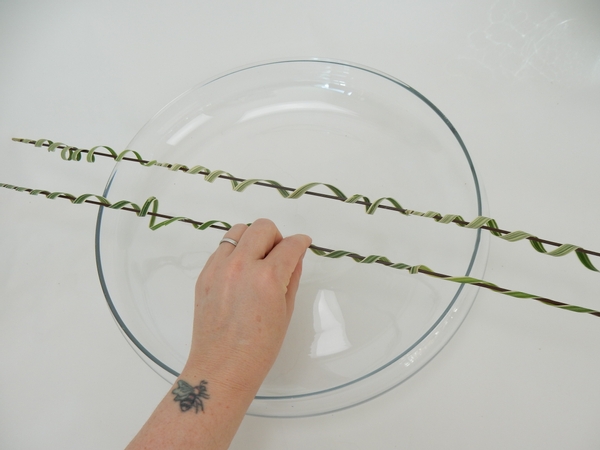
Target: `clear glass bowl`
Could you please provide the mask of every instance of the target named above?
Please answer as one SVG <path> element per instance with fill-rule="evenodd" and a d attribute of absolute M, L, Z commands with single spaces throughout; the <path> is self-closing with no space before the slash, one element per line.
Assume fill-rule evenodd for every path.
<path fill-rule="evenodd" d="M 146 159 L 224 170 L 240 178 L 272 179 L 292 188 L 312 181 L 334 184 L 348 196 L 361 193 L 371 198 L 394 197 L 407 209 L 460 214 L 468 220 L 484 213 L 484 202 L 473 164 L 462 139 L 448 120 L 427 98 L 401 81 L 380 72 L 354 64 L 321 60 L 288 60 L 260 64 L 227 73 L 191 89 L 166 106 L 135 137 L 128 148 L 136 150 Z M 330 260 L 307 253 L 292 323 L 279 357 L 249 410 L 249 414 L 284 417 L 320 414 L 346 408 L 380 395 L 413 375 L 445 345 L 464 320 L 478 289 L 376 265 L 357 264 L 350 259 Z M 295 200 L 283 199 L 275 190 L 253 185 L 242 193 L 232 191 L 229 181 L 219 179 L 209 184 L 203 177 L 120 161 L 110 177 L 104 194 L 112 201 L 127 199 L 141 204 L 149 196 L 160 198 L 160 213 L 190 217 L 199 221 L 217 219 L 232 223 L 249 223 L 262 216 L 274 220 L 284 235 L 301 232 L 310 235 L 316 245 L 359 253 L 384 255 L 394 262 L 422 264 L 449 275 L 482 276 L 487 256 L 487 234 L 383 209 L 367 216 L 364 206 L 307 196 Z M 155 231 L 148 230 L 148 221 L 128 212 L 100 209 L 95 237 L 98 270 L 105 296 L 119 326 L 141 357 L 164 378 L 172 383 L 187 359 L 192 327 L 194 282 L 207 259 L 224 233 L 216 230 L 199 231 L 179 222 Z M 323 187 L 313 190 L 330 193 Z"/>

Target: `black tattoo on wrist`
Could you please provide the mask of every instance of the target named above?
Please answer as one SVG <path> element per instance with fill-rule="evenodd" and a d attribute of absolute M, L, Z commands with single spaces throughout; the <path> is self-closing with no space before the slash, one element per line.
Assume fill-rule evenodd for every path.
<path fill-rule="evenodd" d="M 185 412 L 194 407 L 197 414 L 200 409 L 204 413 L 204 406 L 203 399 L 209 399 L 210 397 L 207 391 L 207 380 L 202 380 L 198 386 L 192 386 L 184 380 L 178 380 L 178 387 L 171 392 L 175 395 L 174 401 L 178 401 L 181 411 Z"/>

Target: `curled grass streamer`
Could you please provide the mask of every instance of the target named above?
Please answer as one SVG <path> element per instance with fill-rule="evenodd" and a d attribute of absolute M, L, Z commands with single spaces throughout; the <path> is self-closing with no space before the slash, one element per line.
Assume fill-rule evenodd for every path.
<path fill-rule="evenodd" d="M 338 259 L 347 257 L 360 264 L 379 264 L 396 270 L 406 270 L 411 274 L 423 274 L 447 281 L 478 286 L 515 298 L 535 300 L 549 306 L 574 312 L 589 314 L 600 318 L 600 311 L 565 303 L 528 293 L 506 289 L 484 280 L 466 276 L 451 276 L 436 272 L 424 265 L 410 265 L 402 263 L 394 263 L 384 256 L 380 255 L 374 255 L 362 256 L 353 252 L 342 250 L 333 250 L 312 244 L 309 248 L 317 256 L 333 259 Z M 123 200 L 112 203 L 105 197 L 94 194 L 85 194 L 78 196 L 64 192 L 54 192 L 38 189 L 32 189 L 8 184 L 0 183 L 0 187 L 33 195 L 42 195 L 51 200 L 59 198 L 67 199 L 74 204 L 89 203 L 117 210 L 123 210 L 133 212 L 139 217 L 150 216 L 149 228 L 153 231 L 176 222 L 188 223 L 198 230 L 204 230 L 208 228 L 227 230 L 232 227 L 229 223 L 218 220 L 212 220 L 205 222 L 201 222 L 182 216 L 168 216 L 158 212 L 159 200 L 155 197 L 149 197 L 142 206 L 127 200 Z M 165 219 L 160 222 L 156 222 L 157 218 Z"/>
<path fill-rule="evenodd" d="M 28 193 L 35 196 L 42 195 L 51 200 L 59 198 L 67 199 L 74 204 L 79 204 L 88 203 L 116 210 L 123 210 L 133 212 L 139 217 L 150 217 L 149 224 L 149 228 L 153 231 L 176 222 L 184 222 L 189 224 L 200 231 L 210 227 L 226 230 L 230 229 L 231 225 L 226 222 L 215 220 L 204 222 L 199 222 L 183 216 L 168 216 L 158 213 L 159 202 L 156 197 L 150 197 L 140 206 L 133 202 L 127 200 L 123 200 L 112 203 L 106 198 L 100 195 L 94 194 L 85 194 L 78 196 L 64 192 L 52 192 L 47 190 L 26 188 L 4 183 L 0 183 L 0 187 L 19 192 Z M 162 221 L 156 222 L 160 218 L 166 219 Z"/>
<path fill-rule="evenodd" d="M 545 241 L 530 233 L 521 230 L 511 232 L 500 230 L 495 219 L 483 216 L 479 216 L 471 221 L 465 220 L 461 215 L 449 214 L 444 215 L 435 211 L 422 212 L 404 208 L 398 201 L 391 197 L 382 197 L 372 202 L 368 197 L 361 194 L 356 194 L 348 197 L 338 188 L 331 184 L 315 182 L 305 184 L 295 189 L 286 187 L 274 180 L 260 179 L 240 179 L 228 172 L 221 170 L 212 171 L 206 167 L 198 165 L 191 168 L 182 164 L 162 163 L 155 160 L 145 161 L 138 152 L 133 150 L 125 150 L 119 153 L 107 146 L 96 146 L 89 149 L 81 149 L 45 139 L 34 140 L 17 138 L 12 139 L 17 142 L 32 144 L 36 147 L 47 146 L 49 153 L 61 148 L 60 156 L 63 160 L 74 161 L 80 161 L 83 153 L 87 153 L 86 161 L 95 163 L 95 157 L 98 149 L 104 149 L 110 153 L 101 155 L 111 157 L 118 162 L 122 160 L 136 162 L 146 167 L 157 166 L 166 168 L 172 171 L 182 171 L 186 173 L 204 175 L 205 180 L 212 183 L 219 178 L 226 178 L 231 182 L 233 190 L 237 192 L 242 192 L 250 186 L 257 185 L 275 188 L 283 198 L 297 199 L 306 194 L 310 194 L 341 201 L 351 204 L 357 203 L 365 206 L 365 212 L 370 215 L 374 214 L 380 208 L 396 211 L 406 216 L 414 216 L 430 218 L 441 224 L 454 223 L 461 227 L 469 229 L 485 229 L 489 231 L 495 236 L 509 242 L 517 242 L 523 240 L 528 240 L 533 248 L 540 253 L 556 257 L 562 257 L 574 252 L 583 266 L 592 271 L 599 272 L 590 259 L 587 253 L 594 253 L 573 244 L 561 244 Z M 310 189 L 319 186 L 325 186 L 332 194 L 328 195 L 313 193 Z M 548 251 L 543 243 L 557 246 L 554 250 Z"/>
<path fill-rule="evenodd" d="M 511 297 L 523 299 L 529 299 L 537 301 L 547 305 L 574 312 L 590 314 L 595 316 L 600 317 L 600 312 L 592 309 L 587 308 L 556 301 L 551 299 L 519 291 L 506 289 L 485 280 L 467 276 L 450 276 L 436 272 L 424 265 L 418 265 L 412 266 L 402 263 L 393 263 L 387 257 L 379 255 L 371 255 L 364 257 L 351 252 L 340 250 L 329 250 L 318 248 L 311 248 L 312 252 L 320 256 L 337 259 L 345 256 L 349 257 L 358 263 L 369 264 L 378 263 L 394 269 L 406 270 L 413 274 L 419 273 L 456 283 L 465 284 L 469 284 L 488 289 Z"/>

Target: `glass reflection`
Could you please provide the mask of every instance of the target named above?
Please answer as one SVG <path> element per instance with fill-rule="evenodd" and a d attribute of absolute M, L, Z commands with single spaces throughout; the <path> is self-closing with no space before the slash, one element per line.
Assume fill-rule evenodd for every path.
<path fill-rule="evenodd" d="M 323 289 L 318 291 L 313 308 L 314 326 L 315 336 L 311 348 L 311 357 L 315 358 L 330 355 L 341 352 L 351 347 L 351 345 L 346 334 L 346 326 L 345 321 L 334 291 Z"/>

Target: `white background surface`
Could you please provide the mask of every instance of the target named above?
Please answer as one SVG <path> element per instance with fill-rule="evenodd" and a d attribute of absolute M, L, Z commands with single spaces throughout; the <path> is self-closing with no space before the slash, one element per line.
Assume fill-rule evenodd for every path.
<path fill-rule="evenodd" d="M 407 82 L 430 98 L 456 126 L 470 151 L 487 192 L 492 216 L 507 230 L 523 229 L 549 239 L 599 250 L 600 129 L 600 3 L 594 1 L 342 1 L 138 1 L 0 1 L 0 182 L 75 193 L 101 192 L 113 165 L 105 162 L 75 166 L 41 150 L 11 142 L 11 137 L 47 138 L 86 148 L 103 143 L 122 150 L 148 119 L 172 98 L 203 80 L 241 65 L 268 59 L 302 56 L 342 59 L 373 67 Z M 600 319 L 554 309 L 532 302 L 481 291 L 471 312 L 452 342 L 417 375 L 382 397 L 345 411 L 306 419 L 245 418 L 232 449 L 435 449 L 591 449 L 600 447 Z M 169 387 L 135 355 L 112 320 L 97 279 L 93 243 L 96 209 L 4 190 L 0 191 L 0 449 L 101 449 L 125 447 Z M 493 238 L 486 279 L 501 285 L 600 310 L 600 275 L 582 268 L 573 254 L 560 260 L 536 254 L 526 243 L 510 244 Z"/>

